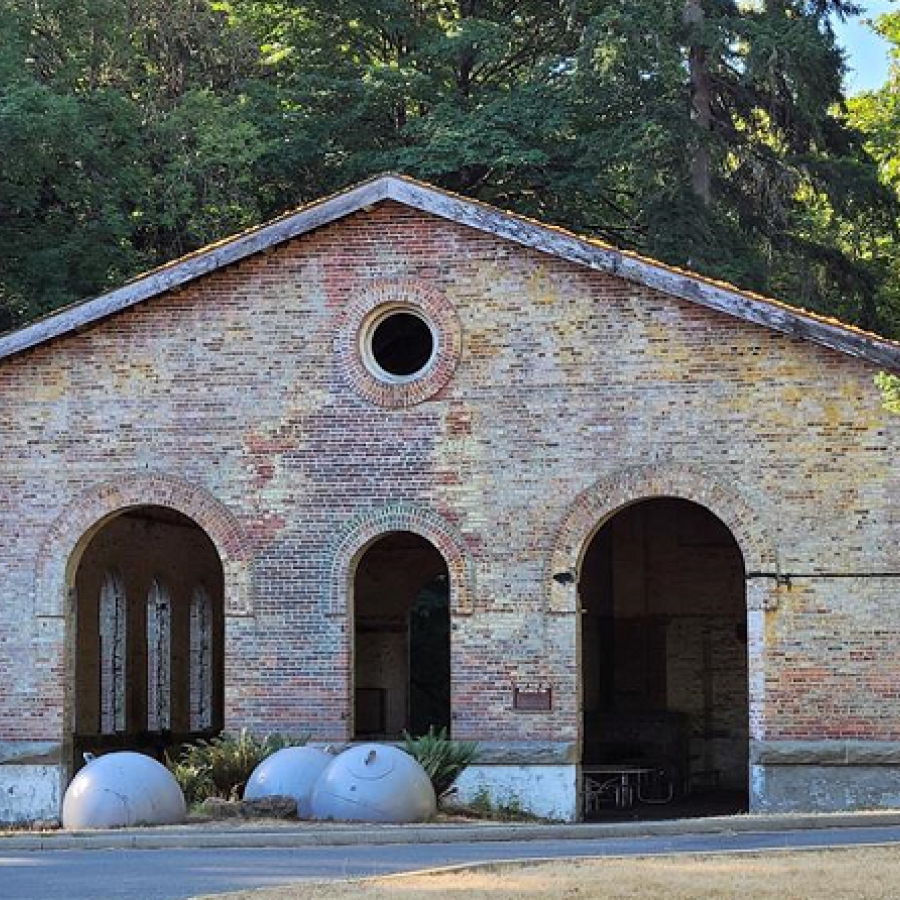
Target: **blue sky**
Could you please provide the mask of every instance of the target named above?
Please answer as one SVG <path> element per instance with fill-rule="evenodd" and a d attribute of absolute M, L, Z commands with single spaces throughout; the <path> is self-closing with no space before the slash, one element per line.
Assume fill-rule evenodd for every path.
<path fill-rule="evenodd" d="M 888 44 L 863 23 L 858 18 L 836 26 L 839 38 L 849 54 L 848 62 L 851 70 L 848 74 L 847 83 L 848 93 L 852 94 L 876 88 L 882 85 L 888 73 Z M 859 4 L 866 9 L 862 18 L 875 18 L 882 13 L 892 11 L 900 11 L 900 2 L 896 0 L 860 0 Z"/>

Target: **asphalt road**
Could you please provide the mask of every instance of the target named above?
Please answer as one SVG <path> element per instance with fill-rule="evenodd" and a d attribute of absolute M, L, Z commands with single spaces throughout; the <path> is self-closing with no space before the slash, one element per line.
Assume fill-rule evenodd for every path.
<path fill-rule="evenodd" d="M 612 839 L 534 841 L 515 843 L 490 843 L 296 848 L 292 849 L 204 850 L 75 850 L 16 852 L 0 852 L 0 900 L 182 900 L 202 894 L 232 891 L 307 880 L 376 875 L 465 862 L 516 859 L 579 856 L 590 857 L 846 846 L 880 843 L 900 844 L 900 827 L 874 827 L 756 834 L 732 834 Z"/>

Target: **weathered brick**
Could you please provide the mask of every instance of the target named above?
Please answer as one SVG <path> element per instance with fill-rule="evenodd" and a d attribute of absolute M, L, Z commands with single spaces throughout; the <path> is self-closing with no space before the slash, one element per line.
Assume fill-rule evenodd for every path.
<path fill-rule="evenodd" d="M 597 526 L 625 504 L 648 496 L 677 496 L 703 504 L 731 528 L 748 570 L 751 739 L 900 741 L 900 540 L 899 420 L 882 410 L 870 363 L 388 201 L 201 278 L 89 327 L 0 362 L 0 737 L 2 742 L 63 742 L 71 720 L 72 672 L 66 648 L 73 621 L 66 594 L 73 556 L 94 524 L 130 504 L 166 505 L 192 518 L 209 534 L 222 559 L 225 578 L 226 726 L 295 732 L 338 741 L 349 738 L 351 631 L 346 622 L 347 594 L 359 549 L 383 531 L 409 530 L 427 537 L 444 554 L 451 578 L 454 732 L 476 740 L 578 744 L 579 734 L 576 587 L 554 581 L 554 573 L 573 571 Z M 428 383 L 398 389 L 379 386 L 360 365 L 356 327 L 381 298 L 420 302 L 435 319 L 446 346 Z M 525 716 L 511 709 L 512 684 L 537 680 L 553 686 L 553 711 Z"/>

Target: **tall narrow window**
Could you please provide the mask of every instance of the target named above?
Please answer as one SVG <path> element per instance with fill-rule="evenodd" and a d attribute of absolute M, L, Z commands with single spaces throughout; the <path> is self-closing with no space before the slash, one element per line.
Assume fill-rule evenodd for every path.
<path fill-rule="evenodd" d="M 147 601 L 147 731 L 156 732 L 169 730 L 171 726 L 171 597 L 168 588 L 157 579 L 152 583 Z"/>
<path fill-rule="evenodd" d="M 213 635 L 211 598 L 204 586 L 197 586 L 192 593 L 190 606 L 190 731 L 200 731 L 208 729 L 212 726 L 212 670 L 213 664 L 212 653 Z"/>
<path fill-rule="evenodd" d="M 126 731 L 126 672 L 125 668 L 126 654 L 127 612 L 124 582 L 119 572 L 109 571 L 104 576 L 101 587 L 99 611 L 100 663 L 100 730 L 103 735 Z"/>

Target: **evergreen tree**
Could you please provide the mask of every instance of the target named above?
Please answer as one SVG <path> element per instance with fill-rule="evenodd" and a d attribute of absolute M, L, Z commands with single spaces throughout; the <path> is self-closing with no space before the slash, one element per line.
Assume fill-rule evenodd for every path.
<path fill-rule="evenodd" d="M 900 13 L 893 13 L 879 18 L 877 29 L 890 43 L 892 62 L 888 80 L 882 88 L 852 99 L 848 105 L 847 117 L 850 125 L 863 134 L 867 148 L 877 163 L 881 183 L 900 201 Z M 900 336 L 900 248 L 898 244 L 897 219 L 893 218 L 886 222 L 877 217 L 867 230 L 845 234 L 842 239 L 876 270 L 876 287 L 873 293 L 880 320 L 889 334 Z M 863 196 L 858 199 L 863 214 L 872 218 Z"/>
<path fill-rule="evenodd" d="M 627 169 L 618 230 L 649 254 L 784 297 L 792 302 L 838 313 L 872 327 L 881 324 L 871 300 L 879 271 L 839 238 L 843 233 L 896 221 L 897 206 L 879 184 L 876 170 L 858 134 L 839 117 L 843 65 L 829 18 L 854 11 L 847 3 L 764 2 L 752 6 L 694 0 L 661 0 L 651 9 L 613 2 L 593 20 L 600 34 L 584 54 L 581 74 L 582 118 L 574 129 L 585 159 L 598 154 Z M 611 140 L 624 149 L 606 154 Z"/>
<path fill-rule="evenodd" d="M 886 166 L 890 114 L 855 107 L 850 119 L 841 112 L 843 59 L 830 22 L 856 9 L 848 0 L 661 0 L 648 4 L 618 0 L 59 0 L 9 0 L 0 7 L 0 154 L 0 327 L 109 287 L 128 275 L 378 171 L 400 170 L 502 206 L 606 238 L 614 243 L 879 328 L 895 326 L 897 191 L 880 181 L 870 151 Z M 891 99 L 879 93 L 870 102 L 887 110 Z"/>

